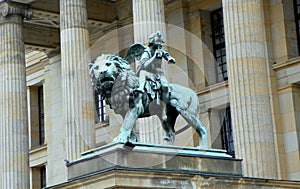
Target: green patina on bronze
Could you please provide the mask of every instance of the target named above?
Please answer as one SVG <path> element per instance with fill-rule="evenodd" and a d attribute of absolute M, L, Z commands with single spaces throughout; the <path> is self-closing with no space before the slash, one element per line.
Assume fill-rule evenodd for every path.
<path fill-rule="evenodd" d="M 133 130 L 135 122 L 138 118 L 147 117 L 153 115 L 157 115 L 161 121 L 165 134 L 162 139 L 168 144 L 173 144 L 175 139 L 175 130 L 174 128 L 176 120 L 179 114 L 196 130 L 200 138 L 199 147 L 203 149 L 207 149 L 207 141 L 206 130 L 199 119 L 198 113 L 199 107 L 198 98 L 194 91 L 188 88 L 175 84 L 169 84 L 166 79 L 161 68 L 162 58 L 166 59 L 170 63 L 175 63 L 175 59 L 170 56 L 167 52 L 160 47 L 163 40 L 158 32 L 149 37 L 148 47 L 138 44 L 134 44 L 128 51 L 124 59 L 115 55 L 104 54 L 98 57 L 94 63 L 89 64 L 90 74 L 94 88 L 106 101 L 107 104 L 118 114 L 122 115 L 124 119 L 119 135 L 114 140 L 114 142 L 136 141 L 136 135 Z M 137 73 L 132 70 L 128 61 L 132 61 L 137 58 L 140 63 Z M 147 71 L 145 77 L 138 77 L 140 71 Z"/>

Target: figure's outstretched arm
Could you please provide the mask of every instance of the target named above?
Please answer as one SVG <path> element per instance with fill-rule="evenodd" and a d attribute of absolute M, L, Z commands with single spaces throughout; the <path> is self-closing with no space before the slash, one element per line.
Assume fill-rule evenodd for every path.
<path fill-rule="evenodd" d="M 175 60 L 171 55 L 170 57 L 169 53 L 165 50 L 163 54 L 164 59 L 168 61 L 168 63 L 170 63 L 175 64 Z"/>

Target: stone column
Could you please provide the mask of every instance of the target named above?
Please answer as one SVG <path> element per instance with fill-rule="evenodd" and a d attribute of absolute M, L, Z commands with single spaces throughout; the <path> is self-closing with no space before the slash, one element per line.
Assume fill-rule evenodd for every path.
<path fill-rule="evenodd" d="M 164 5 L 163 0 L 132 0 L 133 19 L 134 29 L 134 41 L 143 43 L 147 42 L 148 36 L 153 33 L 157 31 L 161 31 L 164 36 L 166 37 L 165 19 L 164 10 Z"/>
<path fill-rule="evenodd" d="M 25 68 L 25 53 L 23 35 L 23 17 L 29 19 L 33 13 L 28 8 L 20 4 L 16 4 L 5 2 L 1 2 L 0 5 L 0 67 L 0 188 L 29 188 L 29 150 L 28 129 L 27 106 L 26 75 Z"/>
<path fill-rule="evenodd" d="M 236 153 L 236 158 L 243 158 L 243 170 L 245 176 L 269 178 L 277 178 L 276 160 L 274 138 L 269 90 L 267 66 L 269 65 L 268 58 L 267 45 L 265 33 L 266 33 L 263 5 L 264 6 L 263 0 L 222 0 L 223 8 L 225 37 L 230 93 L 230 97 L 232 117 L 232 122 Z"/>
<path fill-rule="evenodd" d="M 134 37 L 134 42 L 144 43 L 146 46 L 148 39 L 149 35 L 157 31 L 161 31 L 161 32 L 166 39 L 166 32 L 164 10 L 164 5 L 163 0 L 132 0 L 133 19 Z M 162 143 L 163 131 L 160 121 L 157 117 L 151 117 L 149 118 L 138 119 L 137 124 L 137 128 L 139 131 L 140 141 L 148 143 Z M 166 64 L 162 64 L 163 68 L 166 72 Z M 168 75 L 165 71 L 165 75 L 168 76 Z"/>
<path fill-rule="evenodd" d="M 62 79 L 61 68 L 61 62 L 60 49 L 55 49 L 46 54 L 49 59 L 49 63 L 45 67 L 45 73 L 44 78 L 45 82 L 44 86 L 45 94 L 44 110 L 46 130 L 47 136 L 47 167 L 46 171 L 47 179 L 47 185 L 50 186 L 67 181 L 67 169 L 64 162 L 66 151 L 64 146 L 65 134 L 65 129 L 63 126 L 62 97 L 62 85 L 60 84 Z M 60 174 L 56 174 L 58 169 Z"/>
<path fill-rule="evenodd" d="M 88 64 L 90 61 L 89 54 L 87 54 L 87 50 L 89 47 L 89 33 L 87 27 L 87 19 L 86 0 L 60 0 L 60 19 L 61 23 L 60 27 L 61 31 L 61 49 L 62 83 L 63 110 L 64 124 L 66 128 L 66 144 L 67 158 L 70 162 L 78 158 L 82 152 L 83 152 L 95 146 L 95 138 L 94 127 L 95 123 L 94 118 L 94 112 L 93 95 L 88 72 Z"/>

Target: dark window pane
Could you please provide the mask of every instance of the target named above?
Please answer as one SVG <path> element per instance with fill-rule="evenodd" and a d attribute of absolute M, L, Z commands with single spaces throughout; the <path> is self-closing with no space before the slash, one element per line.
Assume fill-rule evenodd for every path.
<path fill-rule="evenodd" d="M 227 79 L 228 77 L 227 72 L 223 72 L 223 77 Z"/>
<path fill-rule="evenodd" d="M 45 135 L 44 118 L 44 99 L 43 90 L 43 86 L 40 86 L 38 89 L 38 101 L 39 117 L 39 144 L 42 145 L 45 143 Z"/>
<path fill-rule="evenodd" d="M 218 50 L 216 50 L 216 57 L 220 57 L 221 56 L 221 52 L 220 49 Z"/>
<path fill-rule="evenodd" d="M 300 55 L 300 7 L 299 3 L 300 5 L 300 0 L 294 0 L 294 4 L 295 20 L 296 26 L 298 45 L 298 51 Z"/>
<path fill-rule="evenodd" d="M 227 73 L 227 66 L 222 66 L 227 63 L 226 62 L 226 58 L 225 41 L 224 30 L 223 19 L 223 15 L 222 8 L 216 10 L 211 13 L 211 22 L 213 46 L 214 54 L 218 68 L 217 69 L 218 76 L 217 77 L 218 81 L 228 80 Z"/>
<path fill-rule="evenodd" d="M 96 105 L 95 103 L 96 110 L 98 121 L 99 122 L 103 122 L 107 121 L 105 119 L 106 115 L 105 104 L 105 100 L 103 99 L 102 98 L 100 94 L 95 93 L 95 101 Z"/>
<path fill-rule="evenodd" d="M 221 129 L 222 145 L 224 150 L 226 150 L 228 154 L 232 155 L 234 158 L 235 154 L 233 139 L 233 134 L 232 130 L 231 121 L 230 107 L 227 107 L 225 111 L 223 117 L 224 115 L 223 122 Z"/>
<path fill-rule="evenodd" d="M 225 48 L 222 48 L 221 51 L 221 53 L 223 56 L 226 55 L 226 51 Z M 222 38 L 223 40 L 225 39 L 223 38 Z"/>
<path fill-rule="evenodd" d="M 41 188 L 42 188 L 46 187 L 46 168 L 47 167 L 44 166 L 40 167 L 40 180 Z"/>

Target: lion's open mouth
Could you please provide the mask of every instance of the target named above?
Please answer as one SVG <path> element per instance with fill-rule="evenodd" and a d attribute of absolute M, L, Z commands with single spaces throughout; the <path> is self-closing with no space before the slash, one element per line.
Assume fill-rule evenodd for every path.
<path fill-rule="evenodd" d="M 100 82 L 103 83 L 108 82 L 109 81 L 114 82 L 114 78 L 110 77 L 105 77 L 101 79 Z"/>

